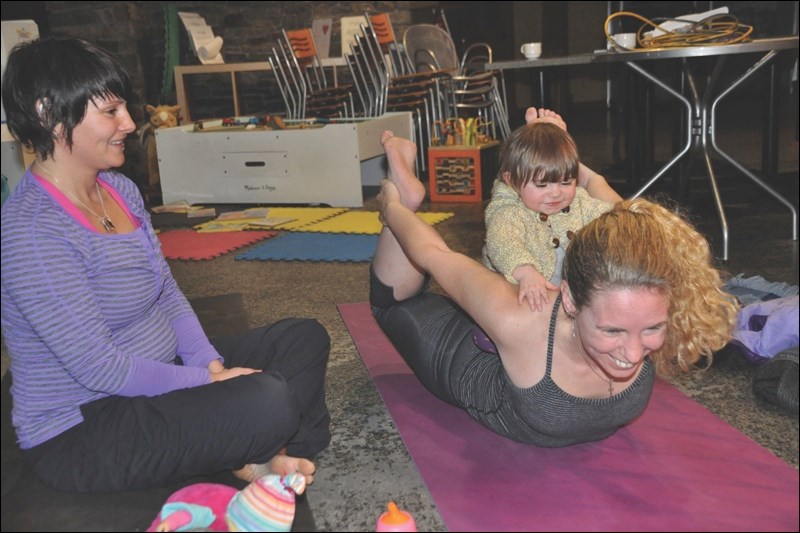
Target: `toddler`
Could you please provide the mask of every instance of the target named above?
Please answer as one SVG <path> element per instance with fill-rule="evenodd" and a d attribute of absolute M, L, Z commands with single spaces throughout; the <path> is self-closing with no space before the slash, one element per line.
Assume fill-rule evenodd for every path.
<path fill-rule="evenodd" d="M 612 202 L 591 196 L 590 191 L 602 198 L 615 199 L 616 193 L 602 194 L 610 190 L 603 178 L 580 164 L 577 147 L 560 116 L 549 110 L 537 111 L 531 107 L 526 114 L 527 124 L 513 132 L 504 145 L 501 154 L 500 168 L 485 215 L 486 227 L 486 240 L 483 252 L 483 261 L 486 266 L 502 274 L 511 282 L 519 285 L 519 302 L 528 304 L 532 310 L 542 310 L 548 301 L 547 290 L 557 290 L 561 277 L 561 267 L 567 243 L 581 227 L 612 207 Z"/>

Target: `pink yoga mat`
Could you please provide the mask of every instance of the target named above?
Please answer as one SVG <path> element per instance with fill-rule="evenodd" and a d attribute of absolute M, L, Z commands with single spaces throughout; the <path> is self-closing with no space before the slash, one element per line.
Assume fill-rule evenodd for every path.
<path fill-rule="evenodd" d="M 367 302 L 337 306 L 357 348 L 435 502 L 449 531 L 797 531 L 800 525 L 798 514 L 798 471 L 665 382 L 658 380 L 648 408 L 639 419 L 604 441 L 554 449 L 539 448 L 507 440 L 478 425 L 462 411 L 439 400 L 422 386 L 374 321 Z"/>

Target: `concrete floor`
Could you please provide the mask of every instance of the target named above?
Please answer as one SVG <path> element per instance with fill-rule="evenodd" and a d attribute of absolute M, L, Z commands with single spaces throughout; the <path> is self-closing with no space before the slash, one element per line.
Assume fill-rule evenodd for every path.
<path fill-rule="evenodd" d="M 316 317 L 330 331 L 332 343 L 327 381 L 328 402 L 332 415 L 333 439 L 329 448 L 318 456 L 316 481 L 307 493 L 320 531 L 371 531 L 389 499 L 413 514 L 421 531 L 445 531 L 444 525 L 350 338 L 335 305 L 367 300 L 368 263 L 334 263 L 235 261 L 232 253 L 205 262 L 170 261 L 172 271 L 188 298 L 241 293 L 252 326 L 288 316 Z M 719 165 L 720 186 L 731 229 L 730 260 L 719 266 L 730 274 L 760 275 L 769 280 L 798 284 L 798 245 L 792 238 L 790 211 L 749 182 L 734 175 L 730 166 Z M 793 466 L 798 467 L 798 419 L 753 397 L 750 384 L 755 367 L 734 351 L 725 350 L 710 370 L 675 379 L 675 386 Z M 631 187 L 609 165 L 613 140 L 607 131 L 604 113 L 586 114 L 566 118 L 586 163 L 597 170 L 606 169 L 613 184 L 626 195 Z M 455 216 L 437 226 L 452 248 L 477 258 L 483 239 L 482 204 L 425 203 L 423 210 L 455 212 Z M 720 253 L 720 226 L 705 176 L 696 171 L 704 167 L 696 165 L 689 196 L 683 206 Z M 795 123 L 782 124 L 779 175 L 768 182 L 798 203 L 798 152 Z M 752 169 L 760 166 L 760 129 L 738 116 L 720 142 Z M 657 161 L 669 150 L 669 143 L 657 141 Z M 374 197 L 366 195 L 364 209 L 375 209 Z M 670 190 L 668 178 L 653 190 Z M 7 367 L 7 357 L 3 349 L 3 373 Z"/>

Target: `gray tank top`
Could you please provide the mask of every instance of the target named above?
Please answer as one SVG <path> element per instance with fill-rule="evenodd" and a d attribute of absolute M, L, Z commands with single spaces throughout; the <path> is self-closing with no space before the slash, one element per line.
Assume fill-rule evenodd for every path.
<path fill-rule="evenodd" d="M 511 412 L 506 412 L 503 418 L 512 417 L 516 419 L 514 424 L 503 423 L 505 433 L 512 439 L 545 447 L 557 447 L 606 438 L 639 416 L 647 405 L 653 389 L 655 377 L 654 367 L 649 359 L 645 360 L 643 368 L 633 383 L 625 390 L 608 398 L 594 399 L 579 398 L 560 389 L 551 377 L 555 327 L 561 302 L 560 294 L 553 307 L 549 328 L 545 376 L 540 382 L 529 388 L 517 388 L 507 376 L 505 385 L 506 407 L 511 407 Z"/>

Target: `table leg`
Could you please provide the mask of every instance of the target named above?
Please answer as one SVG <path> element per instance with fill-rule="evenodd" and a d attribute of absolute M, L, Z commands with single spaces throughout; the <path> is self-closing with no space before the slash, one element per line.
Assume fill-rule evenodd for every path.
<path fill-rule="evenodd" d="M 761 172 L 764 177 L 769 178 L 774 178 L 777 174 L 777 168 L 778 152 L 777 148 L 778 126 L 778 108 L 779 94 L 778 89 L 780 85 L 778 78 L 778 66 L 774 60 L 770 65 L 767 83 L 767 97 L 764 103 L 764 123 L 762 137 L 762 157 Z"/>
<path fill-rule="evenodd" d="M 721 71 L 724 57 L 719 59 L 702 99 L 689 70 L 685 67 L 686 79 L 692 99 L 691 101 L 662 81 L 651 74 L 635 63 L 625 62 L 629 67 L 674 97 L 684 105 L 686 112 L 686 142 L 681 150 L 657 172 L 647 183 L 630 197 L 639 197 L 657 181 L 671 167 L 694 149 L 702 153 L 706 167 L 722 229 L 723 243 L 722 261 L 727 261 L 729 236 L 728 226 L 717 182 L 709 152 L 709 143 L 715 152 L 725 159 L 742 173 L 789 208 L 792 213 L 792 238 L 797 241 L 797 211 L 793 204 L 721 149 L 716 142 L 716 110 L 719 102 L 771 60 L 778 52 L 770 51 L 759 60 L 727 88 L 712 100 L 713 87 Z"/>
<path fill-rule="evenodd" d="M 686 124 L 687 131 L 685 137 L 686 141 L 684 145 L 677 154 L 656 172 L 650 180 L 635 193 L 630 198 L 635 198 L 640 196 L 656 182 L 665 173 L 690 151 L 692 144 L 692 104 L 688 99 L 648 72 L 638 65 L 632 62 L 625 62 L 626 65 L 656 85 L 660 87 L 679 101 L 684 105 L 687 119 Z"/>
<path fill-rule="evenodd" d="M 792 212 L 792 239 L 797 241 L 797 208 L 783 196 L 750 171 L 719 147 L 716 140 L 716 109 L 719 102 L 729 94 L 744 81 L 754 74 L 776 56 L 778 52 L 770 51 L 759 60 L 725 90 L 716 97 L 710 107 L 710 126 L 709 133 L 711 145 L 716 152 L 751 180 L 786 206 Z"/>

